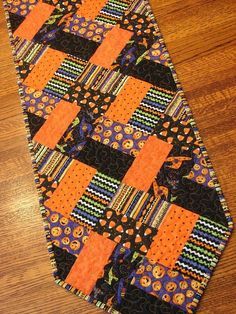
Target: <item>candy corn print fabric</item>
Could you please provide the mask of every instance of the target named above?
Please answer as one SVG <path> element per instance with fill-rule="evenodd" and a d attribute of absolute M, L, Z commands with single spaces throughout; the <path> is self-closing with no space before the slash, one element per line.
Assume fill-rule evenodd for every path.
<path fill-rule="evenodd" d="M 232 229 L 232 221 L 218 182 L 172 64 L 169 55 L 148 1 L 138 0 L 5 0 L 4 4 L 18 78 L 19 89 L 40 203 L 54 278 L 57 284 L 103 309 L 110 313 L 132 314 L 177 313 L 194 313 Z"/>

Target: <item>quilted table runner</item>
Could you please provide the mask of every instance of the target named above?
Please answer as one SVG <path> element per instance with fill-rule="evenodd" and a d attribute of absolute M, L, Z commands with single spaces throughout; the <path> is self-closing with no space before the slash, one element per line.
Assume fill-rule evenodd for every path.
<path fill-rule="evenodd" d="M 110 313 L 134 314 L 163 313 L 193 313 L 210 278 L 232 229 L 232 221 L 218 182 L 178 80 L 162 37 L 149 4 L 146 0 L 5 0 L 5 9 L 18 77 L 19 88 L 35 176 L 51 262 L 56 283 Z"/>

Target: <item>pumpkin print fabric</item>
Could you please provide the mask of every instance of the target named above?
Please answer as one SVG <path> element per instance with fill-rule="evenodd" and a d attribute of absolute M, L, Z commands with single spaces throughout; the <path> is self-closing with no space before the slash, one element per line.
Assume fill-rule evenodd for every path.
<path fill-rule="evenodd" d="M 147 0 L 5 0 L 4 4 L 18 76 L 18 81 L 37 187 L 40 194 L 40 204 L 55 280 L 61 286 L 92 303 L 111 313 L 151 313 L 194 313 L 232 229 L 232 221 L 220 187 L 197 129 L 158 27 Z"/>

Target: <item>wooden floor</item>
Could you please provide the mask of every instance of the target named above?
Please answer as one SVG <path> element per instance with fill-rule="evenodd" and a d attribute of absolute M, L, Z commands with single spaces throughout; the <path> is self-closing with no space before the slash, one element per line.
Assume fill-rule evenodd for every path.
<path fill-rule="evenodd" d="M 84 314 L 93 313 L 103 313 L 102 311 L 58 287 L 53 282 L 41 218 L 38 207 L 38 203 L 26 138 L 17 89 L 15 74 L 3 11 L 1 7 L 0 18 L 0 143 L 0 181 L 1 253 L 0 272 L 1 276 L 0 301 L 0 313 L 8 314 L 31 313 L 80 313 Z M 220 181 L 233 217 L 236 217 L 235 179 L 236 173 L 235 155 L 236 145 L 236 94 L 234 74 L 235 47 L 233 40 L 235 36 L 235 0 L 152 0 L 151 2 L 174 63 L 192 109 L 203 139 L 207 147 Z M 236 273 L 235 264 L 236 238 L 234 234 L 225 250 L 211 281 L 200 304 L 199 313 L 230 314 L 236 313 Z"/>

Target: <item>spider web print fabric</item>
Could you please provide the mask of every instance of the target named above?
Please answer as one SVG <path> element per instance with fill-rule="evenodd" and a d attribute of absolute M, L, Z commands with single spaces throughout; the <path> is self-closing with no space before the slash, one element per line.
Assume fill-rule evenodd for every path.
<path fill-rule="evenodd" d="M 19 87 L 40 203 L 54 276 L 57 284 L 111 313 L 193 313 L 209 280 L 232 229 L 232 222 L 222 193 L 206 151 L 200 137 L 149 4 L 146 0 L 41 0 L 5 0 L 5 9 L 18 77 Z"/>

